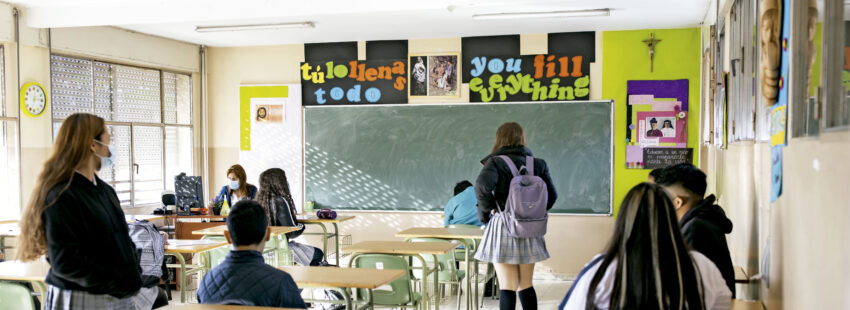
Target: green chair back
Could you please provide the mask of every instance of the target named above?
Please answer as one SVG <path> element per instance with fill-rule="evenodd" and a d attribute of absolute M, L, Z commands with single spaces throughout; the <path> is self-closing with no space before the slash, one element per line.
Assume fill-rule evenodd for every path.
<path fill-rule="evenodd" d="M 208 270 L 213 268 L 220 264 L 226 257 L 230 250 L 230 246 L 220 247 L 206 252 L 207 258 L 205 264 Z M 208 240 L 215 241 L 226 242 L 225 236 L 208 235 L 202 236 L 202 240 Z"/>
<path fill-rule="evenodd" d="M 462 278 L 456 264 L 456 252 L 450 251 L 449 253 L 441 255 L 437 255 L 437 257 L 439 268 L 439 278 L 441 282 L 457 282 Z M 442 239 L 432 238 L 413 238 L 408 240 L 414 242 L 451 242 L 451 241 Z M 422 255 L 427 263 L 433 264 L 433 255 Z"/>
<path fill-rule="evenodd" d="M 416 304 L 421 296 L 413 293 L 411 282 L 411 278 L 408 272 L 405 275 L 395 280 L 389 284 L 391 291 L 377 289 L 373 291 L 373 301 L 375 305 L 396 306 L 401 306 L 411 304 Z M 358 268 L 384 269 L 409 270 L 409 266 L 405 258 L 397 256 L 381 254 L 364 254 L 355 257 L 354 266 Z M 366 292 L 364 289 L 358 289 L 358 296 L 365 296 Z"/>
<path fill-rule="evenodd" d="M 24 310 L 29 309 L 36 310 L 36 308 L 30 289 L 23 285 L 16 283 L 4 282 L 0 282 L 0 309 L 5 310 Z"/>

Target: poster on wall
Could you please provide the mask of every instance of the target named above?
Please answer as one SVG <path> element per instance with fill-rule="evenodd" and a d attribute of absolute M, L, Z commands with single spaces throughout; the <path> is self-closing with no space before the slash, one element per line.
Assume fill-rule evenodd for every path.
<path fill-rule="evenodd" d="M 459 97 L 459 54 L 444 54 L 440 55 L 409 55 L 410 71 L 408 80 L 410 81 L 409 96 L 414 97 Z"/>
<path fill-rule="evenodd" d="M 772 108 L 770 114 L 771 137 L 770 138 L 772 147 L 783 146 L 787 144 L 786 138 L 787 110 L 789 95 L 788 79 L 789 73 L 789 53 L 788 46 L 790 31 L 790 0 L 783 0 L 782 11 L 782 28 L 780 45 L 781 49 L 780 66 L 780 74 L 778 84 L 779 93 L 777 102 Z"/>
<path fill-rule="evenodd" d="M 627 81 L 626 126 L 626 169 L 654 169 L 685 162 L 693 163 L 693 150 L 687 147 L 687 119 L 689 106 L 688 97 L 689 80 L 643 80 Z"/>
<path fill-rule="evenodd" d="M 548 55 L 541 54 L 512 57 L 495 57 L 479 56 L 473 57 L 470 64 L 465 64 L 464 70 L 469 72 L 471 78 L 469 83 L 470 91 L 470 102 L 548 101 L 581 100 L 589 100 L 590 88 L 589 64 L 588 58 L 582 55 Z"/>
<path fill-rule="evenodd" d="M 407 63 L 406 59 L 396 60 L 354 60 L 346 62 L 335 61 L 319 62 L 302 62 L 300 70 L 303 105 L 341 105 L 364 104 L 388 104 L 407 103 L 408 90 Z"/>
<path fill-rule="evenodd" d="M 244 98 L 243 103 L 248 106 L 244 115 L 248 126 L 242 127 L 240 131 L 248 136 L 249 148 L 240 149 L 238 163 L 244 167 L 248 178 L 248 183 L 258 185 L 260 174 L 270 168 L 281 168 L 286 174 L 293 198 L 297 208 L 301 208 L 302 198 L 301 193 L 302 175 L 302 154 L 303 144 L 302 140 L 301 101 L 300 85 L 296 84 L 279 85 L 240 86 L 240 97 Z M 226 182 L 222 171 L 210 177 L 212 182 Z M 261 116 L 265 108 L 266 117 Z"/>

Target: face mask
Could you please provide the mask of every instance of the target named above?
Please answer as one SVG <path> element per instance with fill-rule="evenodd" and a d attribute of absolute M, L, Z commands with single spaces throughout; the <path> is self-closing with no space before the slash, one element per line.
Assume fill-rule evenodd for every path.
<path fill-rule="evenodd" d="M 238 190 L 239 188 L 239 182 L 238 180 L 236 181 L 231 181 L 230 184 L 230 189 L 233 190 Z"/>
<path fill-rule="evenodd" d="M 108 157 L 103 157 L 95 153 L 95 155 L 101 159 L 101 165 L 100 169 L 103 169 L 111 167 L 114 163 L 116 158 L 116 152 L 114 152 L 112 145 L 108 145 L 103 143 L 103 142 L 97 140 L 93 140 L 96 142 L 100 144 L 108 147 L 109 155 Z"/>

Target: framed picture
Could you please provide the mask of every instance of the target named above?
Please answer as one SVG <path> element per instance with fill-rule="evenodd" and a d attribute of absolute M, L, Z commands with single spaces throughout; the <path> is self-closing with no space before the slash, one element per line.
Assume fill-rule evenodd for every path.
<path fill-rule="evenodd" d="M 638 141 L 642 144 L 669 143 L 685 143 L 686 141 L 684 126 L 684 119 L 677 118 L 677 113 L 673 111 L 657 111 L 655 112 L 637 112 L 638 130 Z"/>
<path fill-rule="evenodd" d="M 433 54 L 409 55 L 409 97 L 459 97 L 460 79 L 459 53 L 449 53 L 445 54 Z"/>

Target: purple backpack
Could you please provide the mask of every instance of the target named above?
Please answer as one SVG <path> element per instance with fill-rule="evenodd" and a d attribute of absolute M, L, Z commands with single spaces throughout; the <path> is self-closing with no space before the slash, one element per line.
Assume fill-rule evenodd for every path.
<path fill-rule="evenodd" d="M 505 219 L 505 224 L 509 235 L 515 237 L 522 238 L 539 237 L 545 235 L 548 221 L 548 212 L 547 208 L 548 198 L 547 186 L 541 178 L 534 175 L 533 157 L 526 155 L 526 164 L 518 169 L 510 158 L 504 155 L 498 156 L 508 165 L 513 176 L 509 185 L 509 190 L 503 214 Z"/>

